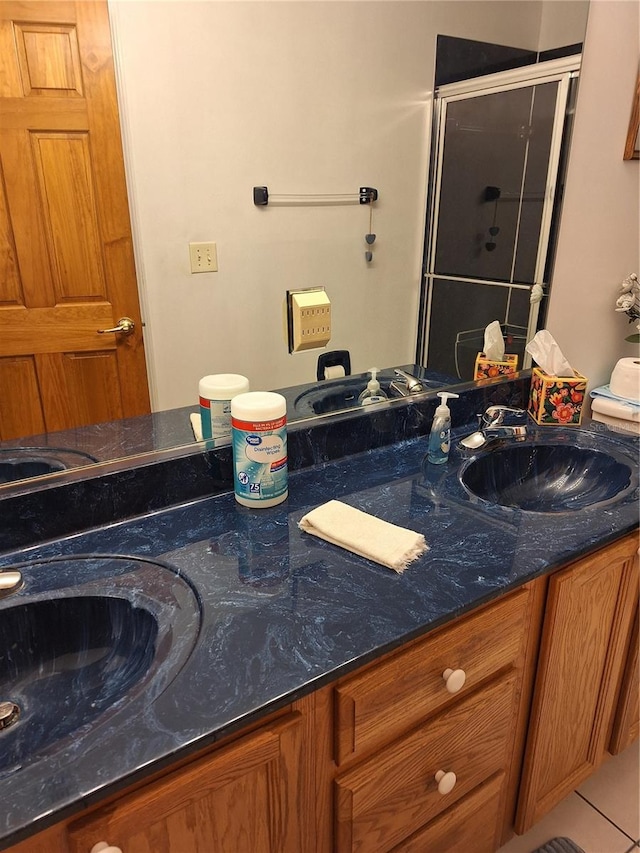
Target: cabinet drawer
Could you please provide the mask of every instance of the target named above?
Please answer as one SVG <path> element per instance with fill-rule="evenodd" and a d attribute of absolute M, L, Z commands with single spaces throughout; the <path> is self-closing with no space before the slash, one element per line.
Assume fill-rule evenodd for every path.
<path fill-rule="evenodd" d="M 480 786 L 438 817 L 409 839 L 393 849 L 393 853 L 422 853 L 426 851 L 454 853 L 493 853 L 498 849 L 500 842 L 499 835 L 500 825 L 498 819 L 501 815 L 503 787 L 506 779 L 505 774 L 501 773 Z"/>
<path fill-rule="evenodd" d="M 525 640 L 525 619 L 530 598 L 530 588 L 526 587 L 495 604 L 378 665 L 373 669 L 347 679 L 336 688 L 336 760 L 338 764 L 387 742 L 418 723 L 427 715 L 442 708 L 468 693 L 484 679 L 515 662 L 523 652 Z M 455 694 L 448 693 L 443 676 L 446 669 L 463 669 L 466 675 L 464 686 Z"/>
<path fill-rule="evenodd" d="M 420 727 L 335 779 L 337 853 L 357 852 L 383 853 L 392 849 L 491 776 L 505 768 L 509 761 L 514 711 L 516 673 L 511 673 L 494 682 L 426 722 Z M 450 793 L 440 794 L 435 777 L 438 770 L 453 771 L 458 778 Z"/>

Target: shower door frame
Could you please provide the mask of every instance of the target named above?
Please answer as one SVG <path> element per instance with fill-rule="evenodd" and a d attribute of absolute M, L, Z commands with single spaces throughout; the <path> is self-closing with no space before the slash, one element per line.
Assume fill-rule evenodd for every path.
<path fill-rule="evenodd" d="M 542 298 L 547 298 L 549 282 L 544 279 L 565 129 L 565 121 L 572 79 L 579 77 L 581 53 L 570 56 L 440 86 L 434 93 L 432 151 L 430 170 L 432 176 L 429 197 L 428 233 L 425 242 L 427 259 L 423 269 L 423 287 L 426 293 L 426 305 L 419 318 L 416 361 L 426 367 L 429 351 L 430 325 L 434 278 L 531 291 L 536 284 L 542 288 Z M 533 283 L 510 282 L 435 273 L 435 262 L 447 112 L 448 105 L 453 102 L 542 84 L 550 82 L 558 82 L 545 192 Z M 539 300 L 530 304 L 526 338 L 530 341 L 537 329 L 540 304 Z M 531 367 L 531 357 L 525 352 L 523 368 Z M 522 181 L 526 177 L 526 158 Z"/>

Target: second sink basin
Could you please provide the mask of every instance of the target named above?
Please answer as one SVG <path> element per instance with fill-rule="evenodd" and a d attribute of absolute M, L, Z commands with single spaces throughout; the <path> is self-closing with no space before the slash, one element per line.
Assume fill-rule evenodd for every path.
<path fill-rule="evenodd" d="M 0 484 L 4 484 L 49 474 L 58 473 L 68 469 L 98 463 L 99 459 L 84 452 L 69 448 L 27 446 L 23 447 L 0 448 Z"/>
<path fill-rule="evenodd" d="M 117 715 L 128 715 L 132 704 L 142 693 L 147 704 L 157 697 L 175 677 L 191 654 L 200 628 L 200 603 L 191 586 L 168 565 L 139 558 L 89 555 L 5 567 L 22 573 L 23 587 L 0 602 L 0 777 L 59 754 L 72 743 L 76 749 L 82 740 Z"/>
<path fill-rule="evenodd" d="M 339 379 L 321 381 L 297 394 L 293 403 L 295 414 L 300 417 L 305 417 L 353 409 L 360 405 L 358 398 L 365 389 L 370 378 L 368 374 L 358 374 Z M 393 400 L 394 396 L 389 387 L 393 381 L 398 379 L 393 369 L 386 369 L 378 372 L 377 377 L 384 393 Z M 447 383 L 438 378 L 420 378 L 424 391 L 442 387 Z"/>
<path fill-rule="evenodd" d="M 624 458 L 617 458 L 616 454 L 564 443 L 534 444 L 522 443 L 497 448 L 472 460 L 463 470 L 459 479 L 468 493 L 492 504 L 541 513 L 554 513 L 576 511 L 622 498 L 633 486 L 634 475 L 631 467 Z"/>
<path fill-rule="evenodd" d="M 9 697 L 19 711 L 14 738 L 9 726 L 1 736 L 0 771 L 20 763 L 24 757 L 24 747 L 28 742 L 30 754 L 35 754 L 91 721 L 124 696 L 143 678 L 156 654 L 158 623 L 148 610 L 134 606 L 126 599 L 103 596 L 72 597 L 43 600 L 11 607 L 1 615 L 0 640 L 3 650 L 0 662 L 0 698 Z"/>

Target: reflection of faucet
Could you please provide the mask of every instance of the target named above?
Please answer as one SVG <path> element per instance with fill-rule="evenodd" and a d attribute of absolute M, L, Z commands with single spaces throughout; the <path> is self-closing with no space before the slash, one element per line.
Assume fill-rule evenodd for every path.
<path fill-rule="evenodd" d="M 527 437 L 527 427 L 523 425 L 504 425 L 505 418 L 520 419 L 527 415 L 526 410 L 497 405 L 487 407 L 484 414 L 479 416 L 479 429 L 460 441 L 458 447 L 463 453 L 476 451 L 499 439 L 513 439 L 520 442 Z"/>
<path fill-rule="evenodd" d="M 0 599 L 5 598 L 22 587 L 22 576 L 19 571 L 11 570 L 4 570 L 0 569 Z"/>
<path fill-rule="evenodd" d="M 391 382 L 389 388 L 396 394 L 403 397 L 423 391 L 424 387 L 421 381 L 416 377 L 400 369 L 394 369 L 397 379 Z"/>

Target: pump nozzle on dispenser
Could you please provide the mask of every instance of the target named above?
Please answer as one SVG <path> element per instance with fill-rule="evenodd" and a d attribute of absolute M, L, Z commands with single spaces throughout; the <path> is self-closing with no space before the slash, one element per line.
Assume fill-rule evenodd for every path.
<path fill-rule="evenodd" d="M 436 408 L 431 431 L 429 436 L 427 458 L 428 462 L 435 464 L 442 464 L 446 462 L 448 458 L 450 447 L 451 415 L 447 402 L 448 398 L 458 398 L 460 395 L 450 392 L 439 392 L 437 395 L 441 401 L 440 405 Z"/>

